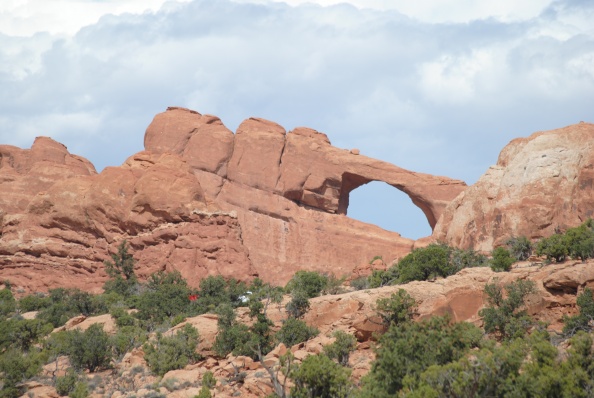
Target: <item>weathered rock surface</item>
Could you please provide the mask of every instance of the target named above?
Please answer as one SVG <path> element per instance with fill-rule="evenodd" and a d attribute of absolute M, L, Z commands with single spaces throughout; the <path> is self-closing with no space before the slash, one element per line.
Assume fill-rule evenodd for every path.
<path fill-rule="evenodd" d="M 208 211 L 201 188 L 187 163 L 176 155 L 142 152 L 133 156 L 120 167 L 109 167 L 99 174 L 76 175 L 79 165 L 72 171 L 65 172 L 62 179 L 56 178 L 41 189 L 28 191 L 18 208 L 9 213 L 10 206 L 3 207 L 3 220 L 0 243 L 0 275 L 28 291 L 43 291 L 53 287 L 74 287 L 97 292 L 106 279 L 102 264 L 123 240 L 127 239 L 138 262 L 137 275 L 144 277 L 159 270 L 178 270 L 194 285 L 208 274 L 221 274 L 226 276 L 253 275 L 248 253 L 241 240 L 241 229 L 234 214 Z M 2 167 L 0 174 L 13 174 L 13 182 L 20 182 L 36 178 L 28 169 L 20 169 L 20 174 Z M 54 141 L 44 140 L 40 145 L 55 145 Z"/>
<path fill-rule="evenodd" d="M 350 191 L 372 180 L 383 181 L 406 193 L 425 213 L 430 224 L 435 225 L 446 205 L 465 188 L 464 182 L 405 170 L 390 164 L 331 146 L 327 136 L 312 129 L 298 128 L 288 133 L 276 123 L 255 118 L 243 121 L 235 135 L 217 118 L 181 108 L 171 108 L 154 118 L 145 135 L 145 151 L 132 155 L 121 167 L 108 167 L 98 175 L 88 161 L 70 154 L 64 146 L 48 138 L 38 138 L 29 151 L 0 145 L 0 182 L 3 192 L 0 202 L 0 275 L 25 291 L 43 291 L 56 286 L 75 287 L 98 292 L 106 278 L 102 264 L 123 240 L 127 240 L 138 263 L 137 273 L 142 277 L 159 270 L 178 270 L 194 286 L 205 276 L 213 273 L 247 280 L 257 275 L 267 281 L 283 284 L 300 268 L 350 276 L 353 268 L 379 254 L 390 261 L 409 252 L 415 243 L 399 235 L 346 217 Z"/>
<path fill-rule="evenodd" d="M 558 229 L 563 230 L 578 225 L 594 215 L 594 124 L 581 123 L 560 129 L 536 133 L 527 138 L 520 138 L 512 141 L 501 151 L 497 164 L 489 169 L 480 179 L 449 204 L 433 233 L 434 238 L 461 247 L 487 251 L 503 243 L 508 237 L 524 235 L 533 239 L 551 235 Z"/>
<path fill-rule="evenodd" d="M 248 250 L 254 271 L 264 280 L 285 283 L 298 268 L 349 275 L 354 267 L 377 255 L 391 260 L 407 253 L 412 249 L 414 242 L 399 235 L 343 216 L 347 214 L 350 191 L 373 180 L 383 181 L 408 194 L 416 205 L 424 211 L 430 224 L 434 225 L 449 201 L 466 187 L 461 181 L 404 170 L 388 163 L 372 159 L 333 147 L 326 135 L 308 128 L 297 128 L 288 133 L 278 124 L 260 119 L 248 119 L 240 125 L 234 138 L 232 147 L 215 148 L 212 162 L 217 168 L 198 164 L 192 157 L 201 155 L 204 145 L 194 137 L 205 130 L 204 125 L 210 123 L 216 124 L 217 134 L 228 136 L 228 131 L 210 116 L 203 116 L 185 109 L 171 108 L 166 112 L 157 115 L 147 130 L 145 141 L 146 150 L 155 153 L 178 153 L 193 169 L 196 177 L 204 191 L 206 203 L 227 212 L 236 211 L 241 226 L 243 243 Z M 170 135 L 179 139 L 166 140 L 161 138 Z"/>

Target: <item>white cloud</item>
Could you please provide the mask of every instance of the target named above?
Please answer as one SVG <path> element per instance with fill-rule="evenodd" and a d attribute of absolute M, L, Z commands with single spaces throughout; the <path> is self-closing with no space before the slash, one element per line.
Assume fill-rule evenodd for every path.
<path fill-rule="evenodd" d="M 71 151 L 93 160 L 98 169 L 123 162 L 126 157 L 142 148 L 144 130 L 156 113 L 173 104 L 220 116 L 231 130 L 250 115 L 272 119 L 288 129 L 305 125 L 326 132 L 337 147 L 358 148 L 365 154 L 416 170 L 474 181 L 496 160 L 499 150 L 512 138 L 585 120 L 594 122 L 594 31 L 585 21 L 593 14 L 594 6 L 569 0 L 555 2 L 553 8 L 540 9 L 549 2 L 527 1 L 524 9 L 509 1 L 494 4 L 461 2 L 462 10 L 452 6 L 440 17 L 440 2 L 373 1 L 328 7 L 313 4 L 294 6 L 268 1 L 195 0 L 190 2 L 134 1 L 130 0 L 101 2 L 60 0 L 62 8 L 37 0 L 13 0 L 0 5 L 0 67 L 0 142 L 29 147 L 35 135 L 49 135 L 64 142 Z M 52 31 L 27 37 L 16 36 L 38 30 Z M 452 18 L 463 22 L 439 23 Z M 67 7 L 63 16 L 54 11 Z"/>
<path fill-rule="evenodd" d="M 475 20 L 493 18 L 506 22 L 514 22 L 528 20 L 536 17 L 554 0 L 526 0 L 522 1 L 512 0 L 487 1 L 471 0 L 420 0 L 416 1 L 404 0 L 269 0 L 271 1 L 262 0 L 258 3 L 265 4 L 275 1 L 289 4 L 294 6 L 313 3 L 324 6 L 336 5 L 346 3 L 361 9 L 390 10 L 397 11 L 409 17 L 428 23 L 464 23 Z M 252 3 L 252 0 L 233 0 L 239 3 Z"/>
<path fill-rule="evenodd" d="M 0 5 L 0 33 L 17 36 L 30 36 L 39 32 L 46 32 L 52 34 L 62 34 L 71 35 L 75 33 L 81 28 L 98 22 L 101 16 L 108 14 L 119 15 L 126 13 L 132 13 L 153 12 L 159 9 L 167 0 L 105 0 L 101 1 L 85 0 L 1 0 Z"/>

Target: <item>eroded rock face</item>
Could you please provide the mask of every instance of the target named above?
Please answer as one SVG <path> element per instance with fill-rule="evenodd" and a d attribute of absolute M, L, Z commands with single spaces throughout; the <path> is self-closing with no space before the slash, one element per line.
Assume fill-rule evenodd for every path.
<path fill-rule="evenodd" d="M 374 180 L 383 181 L 405 192 L 426 215 L 429 223 L 433 226 L 448 203 L 467 186 L 461 181 L 408 171 L 387 163 L 333 147 L 326 135 L 309 128 L 298 128 L 288 133 L 278 124 L 261 119 L 252 118 L 241 123 L 234 138 L 232 151 L 215 149 L 216 157 L 220 162 L 227 158 L 226 175 L 200 165 L 192 157 L 201 153 L 195 146 L 202 145 L 194 137 L 204 130 L 204 124 L 213 117 L 178 108 L 172 108 L 156 117 L 148 128 L 145 140 L 146 150 L 155 153 L 178 153 L 194 170 L 195 176 L 204 190 L 206 203 L 213 204 L 226 211 L 236 211 L 242 230 L 243 243 L 248 249 L 254 270 L 265 280 L 285 283 L 298 268 L 348 275 L 354 267 L 379 254 L 390 260 L 408 253 L 415 243 L 395 233 L 342 216 L 347 214 L 349 194 L 353 189 Z M 165 140 L 169 130 L 173 139 Z"/>
<path fill-rule="evenodd" d="M 345 217 L 348 211 L 349 192 L 370 181 L 383 181 L 404 192 L 423 210 L 433 227 L 448 203 L 466 188 L 464 182 L 405 170 L 390 164 L 331 146 L 328 136 L 308 128 L 298 128 L 288 133 L 276 123 L 256 118 L 245 120 L 234 134 L 216 117 L 181 108 L 171 108 L 157 115 L 146 130 L 145 151 L 132 155 L 121 167 L 108 167 L 98 175 L 88 161 L 70 154 L 64 146 L 48 138 L 38 138 L 29 151 L 0 145 L 0 182 L 3 192 L 0 202 L 1 237 L 0 242 L 0 276 L 31 292 L 58 286 L 74 286 L 98 292 L 106 278 L 102 264 L 123 240 L 127 240 L 138 263 L 137 273 L 142 277 L 159 270 L 180 270 L 193 286 L 208 274 L 220 274 L 246 280 L 258 276 L 267 281 L 283 285 L 298 269 L 314 270 L 348 276 L 355 267 L 378 255 L 390 261 L 409 252 L 416 242 L 384 229 Z"/>
<path fill-rule="evenodd" d="M 203 192 L 189 165 L 177 155 L 142 152 L 128 159 L 124 165 L 105 169 L 101 174 L 91 173 L 74 174 L 81 168 L 68 169 L 61 180 L 57 178 L 49 184 L 45 178 L 42 192 L 34 183 L 29 191 L 23 189 L 18 209 L 6 214 L 10 206 L 3 206 L 4 215 L 0 243 L 0 275 L 28 291 L 44 291 L 53 287 L 74 287 L 97 292 L 106 280 L 103 263 L 125 238 L 129 241 L 132 252 L 138 261 L 137 274 L 143 277 L 159 270 L 178 270 L 193 284 L 210 274 L 251 278 L 253 274 L 247 251 L 241 240 L 241 230 L 235 214 L 208 211 Z M 12 168 L 7 170 L 3 167 L 0 174 L 10 173 L 14 176 L 13 183 L 20 188 L 24 181 L 35 180 L 37 176 L 26 169 L 19 175 L 15 175 Z"/>
<path fill-rule="evenodd" d="M 489 169 L 480 179 L 449 204 L 433 233 L 434 238 L 461 247 L 489 251 L 494 247 L 502 244 L 511 236 L 524 235 L 533 239 L 551 235 L 557 230 L 562 230 L 579 225 L 594 214 L 594 124 L 581 123 L 560 129 L 536 133 L 527 138 L 514 139 L 501 151 L 497 164 Z"/>

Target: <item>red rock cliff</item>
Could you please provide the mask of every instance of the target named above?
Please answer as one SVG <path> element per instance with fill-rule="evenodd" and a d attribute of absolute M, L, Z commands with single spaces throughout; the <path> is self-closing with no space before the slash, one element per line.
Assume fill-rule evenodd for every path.
<path fill-rule="evenodd" d="M 99 289 L 105 279 L 102 263 L 123 239 L 128 240 L 138 264 L 137 274 L 144 276 L 158 270 L 179 270 L 194 285 L 209 273 L 248 279 L 257 275 L 268 281 L 281 284 L 287 281 L 297 269 L 331 272 L 339 276 L 350 273 L 354 267 L 378 254 L 390 259 L 406 254 L 415 243 L 399 235 L 346 217 L 350 191 L 370 181 L 383 181 L 406 193 L 425 214 L 431 226 L 435 225 L 449 202 L 465 189 L 464 182 L 405 170 L 390 164 L 333 147 L 325 135 L 309 128 L 299 128 L 288 133 L 279 125 L 269 121 L 251 118 L 242 123 L 234 135 L 218 118 L 179 108 L 170 108 L 154 118 L 145 135 L 145 151 L 132 156 L 121 167 L 108 167 L 98 175 L 88 161 L 68 153 L 64 146 L 48 138 L 38 138 L 29 151 L 0 145 L 0 181 L 3 193 L 0 203 L 0 276 L 31 292 L 58 286 L 76 286 L 87 289 Z"/>

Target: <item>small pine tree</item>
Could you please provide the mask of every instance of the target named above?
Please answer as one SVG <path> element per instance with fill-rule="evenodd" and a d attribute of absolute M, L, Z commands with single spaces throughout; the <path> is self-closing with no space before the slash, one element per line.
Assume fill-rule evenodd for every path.
<path fill-rule="evenodd" d="M 118 246 L 118 250 L 116 254 L 111 254 L 112 261 L 106 260 L 104 262 L 106 273 L 112 278 L 106 282 L 103 289 L 107 292 L 115 292 L 124 296 L 130 296 L 132 288 L 137 282 L 137 279 L 134 271 L 135 261 L 132 255 L 128 253 L 127 241 L 125 240 Z"/>
<path fill-rule="evenodd" d="M 286 307 L 287 315 L 292 318 L 298 319 L 304 316 L 310 307 L 309 299 L 307 294 L 300 290 L 294 290 L 292 293 L 292 299 L 287 303 Z"/>
<path fill-rule="evenodd" d="M 67 349 L 68 355 L 72 364 L 75 369 L 88 369 L 91 373 L 100 368 L 108 368 L 112 359 L 112 344 L 108 334 L 103 329 L 103 324 L 92 324 L 86 331 L 82 332 L 78 329 L 70 332 Z"/>

